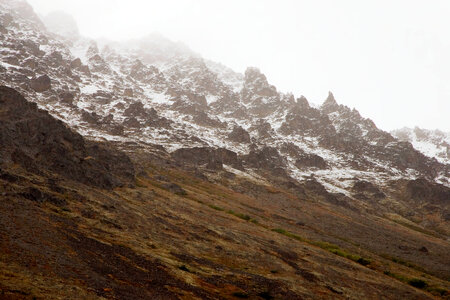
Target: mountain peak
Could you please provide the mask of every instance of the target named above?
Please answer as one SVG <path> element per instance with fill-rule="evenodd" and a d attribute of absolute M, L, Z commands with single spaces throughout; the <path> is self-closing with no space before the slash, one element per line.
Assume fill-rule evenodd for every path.
<path fill-rule="evenodd" d="M 252 67 L 248 67 L 245 72 L 244 76 L 244 80 L 246 84 L 252 84 L 250 83 L 256 84 L 256 83 L 262 86 L 268 86 L 269 84 L 266 77 L 259 69 L 260 68 Z"/>
<path fill-rule="evenodd" d="M 339 105 L 335 99 L 335 98 L 332 92 L 330 90 L 328 96 L 324 102 L 321 107 L 324 111 L 328 113 L 337 110 L 339 107 Z"/>
<path fill-rule="evenodd" d="M 336 105 L 338 104 L 332 92 L 330 91 L 329 90 L 328 96 L 325 101 L 324 104 L 325 105 Z"/>
<path fill-rule="evenodd" d="M 254 67 L 248 67 L 245 72 L 244 77 L 244 87 L 243 92 L 244 98 L 247 98 L 249 92 L 253 95 L 257 95 L 265 97 L 272 97 L 277 96 L 277 92 L 274 86 L 269 84 L 266 77 L 258 68 Z"/>

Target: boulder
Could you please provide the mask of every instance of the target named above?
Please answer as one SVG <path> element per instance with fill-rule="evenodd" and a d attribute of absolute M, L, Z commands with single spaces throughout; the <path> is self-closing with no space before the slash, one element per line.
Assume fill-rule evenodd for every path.
<path fill-rule="evenodd" d="M 74 93 L 68 92 L 63 92 L 59 94 L 59 98 L 60 102 L 71 105 L 73 104 L 74 97 L 75 97 Z"/>
<path fill-rule="evenodd" d="M 73 68 L 80 68 L 82 65 L 81 59 L 79 58 L 74 59 L 70 64 L 70 67 Z"/>
<path fill-rule="evenodd" d="M 50 78 L 46 75 L 43 75 L 36 78 L 33 78 L 30 83 L 31 88 L 37 92 L 42 93 L 40 92 L 44 92 L 50 89 L 51 87 L 51 82 Z"/>

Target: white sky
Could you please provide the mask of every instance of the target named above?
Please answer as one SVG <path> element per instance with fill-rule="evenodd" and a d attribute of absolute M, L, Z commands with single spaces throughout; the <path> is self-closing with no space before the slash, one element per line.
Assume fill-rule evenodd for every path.
<path fill-rule="evenodd" d="M 321 103 L 326 97 L 329 90 L 333 91 L 338 102 L 359 110 L 363 116 L 373 119 L 378 126 L 386 130 L 415 125 L 431 129 L 438 128 L 450 132 L 450 0 L 394 0 L 365 0 L 302 0 L 142 0 L 28 0 L 38 14 L 45 15 L 54 10 L 62 10 L 73 15 L 78 24 L 81 34 L 92 38 L 104 37 L 116 40 L 140 37 L 156 31 L 173 40 L 182 42 L 205 57 L 222 63 L 242 73 L 248 65 L 259 67 L 271 83 L 284 92 L 293 92 L 295 96 L 305 95 L 310 102 Z"/>

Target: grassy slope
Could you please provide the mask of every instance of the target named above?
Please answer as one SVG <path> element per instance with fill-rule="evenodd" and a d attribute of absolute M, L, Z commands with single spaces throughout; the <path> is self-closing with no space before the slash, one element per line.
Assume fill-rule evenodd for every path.
<path fill-rule="evenodd" d="M 0 210 L 0 295 L 13 299 L 32 298 L 95 298 L 99 297 L 125 299 L 147 298 L 224 299 L 244 298 L 257 299 L 337 298 L 376 299 L 382 296 L 392 299 L 424 299 L 436 296 L 448 297 L 448 254 L 450 248 L 448 242 L 410 229 L 387 219 L 376 218 L 320 202 L 312 196 L 301 200 L 294 194 L 278 187 L 249 184 L 248 179 L 219 177 L 212 183 L 180 170 L 163 168 L 149 165 L 137 180 L 136 188 L 121 188 L 110 191 L 99 190 L 70 182 L 59 182 L 61 189 L 57 192 L 50 190 L 44 178 L 34 176 L 21 179 L 16 183 L 0 180 L 1 205 Z M 22 188 L 31 185 L 65 199 L 67 204 L 28 200 L 23 197 Z M 177 195 L 163 187 L 166 181 L 179 184 L 186 191 L 187 195 Z M 398 245 L 406 242 L 413 254 L 398 253 Z M 425 244 L 430 253 L 423 254 L 414 250 Z M 397 258 L 419 256 L 413 263 Z M 420 281 L 427 282 L 423 288 Z"/>

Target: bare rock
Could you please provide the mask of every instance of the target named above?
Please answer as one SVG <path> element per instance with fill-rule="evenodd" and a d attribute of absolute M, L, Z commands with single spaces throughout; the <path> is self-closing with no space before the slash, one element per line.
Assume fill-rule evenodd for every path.
<path fill-rule="evenodd" d="M 124 90 L 124 94 L 122 94 L 126 97 L 133 97 L 133 89 L 129 88 L 127 88 Z"/>
<path fill-rule="evenodd" d="M 50 78 L 46 75 L 42 75 L 42 76 L 32 79 L 30 83 L 31 88 L 37 92 L 42 93 L 40 92 L 44 92 L 50 89 L 51 87 L 51 82 Z"/>
<path fill-rule="evenodd" d="M 233 130 L 228 136 L 228 138 L 232 141 L 239 143 L 249 144 L 251 141 L 249 133 L 244 129 L 240 126 L 235 126 Z"/>

